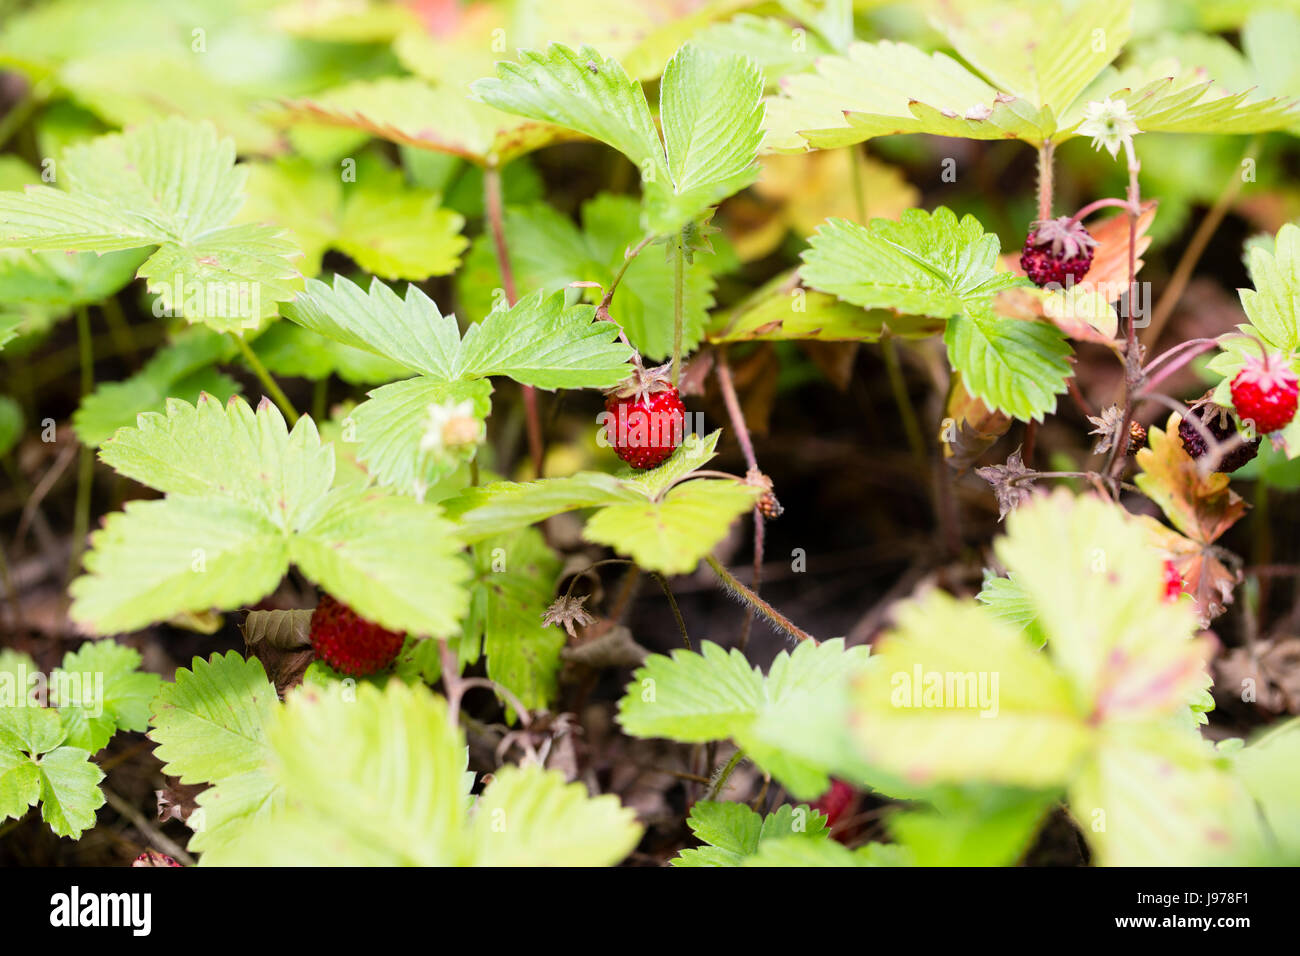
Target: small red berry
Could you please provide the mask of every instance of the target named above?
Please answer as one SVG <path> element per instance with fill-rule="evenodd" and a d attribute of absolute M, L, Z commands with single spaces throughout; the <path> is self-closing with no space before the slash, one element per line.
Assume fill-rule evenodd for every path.
<path fill-rule="evenodd" d="M 133 867 L 141 867 L 145 868 L 156 867 L 170 868 L 183 866 L 173 858 L 158 851 L 147 849 L 134 859 L 131 865 Z"/>
<path fill-rule="evenodd" d="M 404 643 L 404 635 L 384 628 L 359 616 L 350 608 L 324 593 L 311 617 L 310 640 L 316 656 L 338 672 L 356 677 L 368 675 L 388 668 L 397 657 Z"/>
<path fill-rule="evenodd" d="M 1089 272 L 1097 243 L 1082 224 L 1064 216 L 1056 219 L 1033 222 L 1023 247 L 1020 263 L 1027 276 L 1039 287 L 1051 285 L 1065 286 L 1077 283 Z"/>
<path fill-rule="evenodd" d="M 1173 561 L 1166 558 L 1164 562 L 1164 591 L 1163 598 L 1165 602 L 1171 603 L 1177 600 L 1184 590 L 1184 581 Z"/>
<path fill-rule="evenodd" d="M 1235 410 L 1242 422 L 1252 422 L 1256 433 L 1262 435 L 1277 431 L 1290 423 L 1295 416 L 1298 400 L 1298 378 L 1281 355 L 1272 354 L 1263 359 L 1251 357 L 1244 368 L 1233 378 L 1230 387 Z"/>
<path fill-rule="evenodd" d="M 849 808 L 855 800 L 856 794 L 853 788 L 848 784 L 840 780 L 832 779 L 830 789 L 823 794 L 817 801 L 812 804 L 812 808 L 824 814 L 827 818 L 827 827 L 833 827 Z"/>
<path fill-rule="evenodd" d="M 684 438 L 685 409 L 677 389 L 669 382 L 667 365 L 648 370 L 639 367 L 629 379 L 607 393 L 605 431 L 606 439 L 621 459 L 637 470 L 651 469 L 668 458 Z"/>

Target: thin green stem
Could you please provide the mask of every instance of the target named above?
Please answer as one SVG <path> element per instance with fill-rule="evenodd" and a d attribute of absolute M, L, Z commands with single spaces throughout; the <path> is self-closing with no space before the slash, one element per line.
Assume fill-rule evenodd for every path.
<path fill-rule="evenodd" d="M 866 224 L 867 218 L 867 202 L 861 169 L 859 165 L 859 147 L 851 147 L 845 151 L 849 158 L 851 181 L 859 223 Z"/>
<path fill-rule="evenodd" d="M 675 239 L 674 274 L 674 339 L 671 372 L 671 382 L 674 388 L 678 386 L 681 359 L 684 315 L 683 301 L 684 297 L 685 251 L 682 239 L 680 235 Z"/>
<path fill-rule="evenodd" d="M 811 641 L 817 643 L 816 639 L 788 619 L 737 579 L 712 555 L 706 555 L 706 561 L 720 580 L 725 590 L 743 604 L 752 609 L 770 623 L 774 628 L 800 641 Z"/>
<path fill-rule="evenodd" d="M 685 647 L 688 651 L 693 649 L 682 614 L 675 598 L 667 581 L 662 574 L 653 571 L 651 575 L 659 585 L 668 601 L 675 620 L 681 634 Z"/>
<path fill-rule="evenodd" d="M 44 101 L 46 87 L 44 83 L 29 89 L 22 99 L 15 103 L 5 115 L 0 120 L 0 148 L 4 147 L 15 133 L 22 128 Z"/>
<path fill-rule="evenodd" d="M 79 451 L 78 471 L 73 534 L 67 576 L 70 582 L 79 567 L 86 537 L 88 532 L 94 459 L 93 449 L 83 443 Z M 80 362 L 81 395 L 83 400 L 94 390 L 94 360 L 88 308 L 83 305 L 77 309 L 76 321 Z"/>
<path fill-rule="evenodd" d="M 709 802 L 714 800 L 720 795 L 733 772 L 744 758 L 744 752 L 738 749 L 718 774 L 706 798 Z"/>
<path fill-rule="evenodd" d="M 242 336 L 231 332 L 231 336 L 239 348 L 246 362 L 285 416 L 291 427 L 298 421 L 299 414 L 285 394 Z"/>
<path fill-rule="evenodd" d="M 117 351 L 124 356 L 133 368 L 139 366 L 139 355 L 133 332 L 125 316 L 120 304 L 115 297 L 110 296 L 99 304 Z"/>
<path fill-rule="evenodd" d="M 313 393 L 312 414 L 314 419 L 319 423 L 325 421 L 328 415 L 328 395 L 329 375 L 324 375 L 313 384 Z"/>
<path fill-rule="evenodd" d="M 897 347 L 894 338 L 888 335 L 881 339 L 882 354 L 886 367 L 892 393 L 900 414 L 907 439 L 914 456 L 919 464 L 924 465 L 927 459 L 925 441 L 917 415 L 907 390 L 897 352 Z"/>

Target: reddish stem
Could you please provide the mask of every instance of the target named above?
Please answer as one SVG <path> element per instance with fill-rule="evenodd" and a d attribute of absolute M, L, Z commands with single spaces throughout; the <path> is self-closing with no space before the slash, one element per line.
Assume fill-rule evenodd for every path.
<path fill-rule="evenodd" d="M 518 299 L 517 291 L 504 230 L 504 217 L 500 168 L 494 165 L 484 168 L 485 210 L 508 305 L 513 308 Z M 522 391 L 526 414 L 526 422 L 531 459 L 537 479 L 542 477 L 544 457 L 541 424 L 535 387 L 523 384 Z"/>

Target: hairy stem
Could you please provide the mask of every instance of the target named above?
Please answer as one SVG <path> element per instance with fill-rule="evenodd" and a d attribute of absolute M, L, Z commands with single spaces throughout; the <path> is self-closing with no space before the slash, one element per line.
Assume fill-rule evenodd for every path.
<path fill-rule="evenodd" d="M 1054 146 L 1050 141 L 1044 143 L 1039 147 L 1038 156 L 1038 220 L 1043 221 L 1049 220 L 1052 216 L 1053 184 L 1053 160 Z"/>
<path fill-rule="evenodd" d="M 685 252 L 683 240 L 679 234 L 675 241 L 674 264 L 674 298 L 673 303 L 674 334 L 671 373 L 671 383 L 675 389 L 679 381 L 683 334 L 684 310 Z"/>
<path fill-rule="evenodd" d="M 817 643 L 816 639 L 796 625 L 738 580 L 712 555 L 706 555 L 706 561 L 720 580 L 725 590 L 735 598 L 755 611 L 775 628 L 799 641 L 811 641 Z"/>
<path fill-rule="evenodd" d="M 485 212 L 508 305 L 512 307 L 516 304 L 518 296 L 504 228 L 504 212 L 500 168 L 495 165 L 488 165 L 484 171 Z M 544 459 L 544 446 L 536 390 L 533 386 L 522 385 L 530 456 L 536 478 L 542 478 Z"/>
<path fill-rule="evenodd" d="M 299 414 L 283 391 L 242 336 L 231 331 L 231 338 L 235 341 L 248 365 L 267 391 L 267 393 L 280 409 L 291 427 L 296 424 Z"/>
<path fill-rule="evenodd" d="M 764 516 L 759 508 L 755 507 L 753 511 L 754 537 L 752 575 L 752 585 L 755 596 L 760 593 L 762 581 L 762 572 L 765 543 L 765 521 Z M 742 653 L 746 650 L 752 630 L 754 615 L 753 609 L 747 608 L 740 636 L 737 645 Z"/>
<path fill-rule="evenodd" d="M 653 571 L 651 576 L 656 580 L 668 601 L 673 615 L 682 637 L 685 646 L 688 651 L 693 649 L 682 614 L 675 598 L 667 581 L 662 574 Z"/>
<path fill-rule="evenodd" d="M 1118 207 L 1133 212 L 1128 201 L 1109 197 L 1096 200 L 1084 206 L 1071 217 L 1071 221 L 1076 223 L 1080 222 L 1099 209 L 1110 207 Z"/>
<path fill-rule="evenodd" d="M 721 794 L 732 773 L 744 758 L 744 752 L 738 749 L 732 756 L 728 762 L 719 772 L 705 800 L 713 801 Z"/>
<path fill-rule="evenodd" d="M 1113 448 L 1107 473 L 1115 480 L 1119 479 L 1126 465 L 1126 457 L 1129 444 L 1134 392 L 1142 379 L 1141 358 L 1134 311 L 1137 298 L 1136 279 L 1136 256 L 1137 226 L 1140 213 L 1140 194 L 1139 175 L 1141 167 L 1134 150 L 1131 136 L 1124 141 L 1129 178 L 1127 197 L 1129 205 L 1128 292 L 1126 344 L 1123 355 L 1125 369 L 1124 382 L 1123 413 L 1118 437 Z"/>
<path fill-rule="evenodd" d="M 725 350 L 720 350 L 715 367 L 715 372 L 729 417 L 739 443 L 748 469 L 757 470 L 757 462 L 750 434 L 740 405 L 727 359 Z"/>

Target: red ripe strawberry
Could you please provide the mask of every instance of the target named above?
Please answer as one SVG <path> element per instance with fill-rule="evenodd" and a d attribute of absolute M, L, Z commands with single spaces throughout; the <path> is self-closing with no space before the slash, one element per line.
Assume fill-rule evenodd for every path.
<path fill-rule="evenodd" d="M 147 849 L 134 859 L 131 866 L 138 868 L 151 868 L 155 867 L 166 868 L 181 867 L 182 865 L 173 858 L 158 851 Z"/>
<path fill-rule="evenodd" d="M 368 675 L 388 668 L 396 658 L 404 643 L 404 635 L 384 628 L 359 616 L 350 608 L 324 593 L 311 617 L 310 640 L 316 656 L 338 672 L 356 677 Z"/>
<path fill-rule="evenodd" d="M 833 827 L 854 802 L 856 795 L 854 790 L 848 783 L 832 778 L 831 788 L 812 804 L 812 808 L 826 815 L 828 827 Z"/>
<path fill-rule="evenodd" d="M 1066 216 L 1055 219 L 1033 222 L 1023 247 L 1020 264 L 1028 277 L 1039 287 L 1051 285 L 1067 286 L 1081 281 L 1090 268 L 1097 243 L 1080 223 Z"/>
<path fill-rule="evenodd" d="M 636 469 L 643 470 L 655 467 L 668 458 L 684 438 L 685 409 L 677 389 L 668 379 L 668 364 L 652 369 L 637 368 L 630 378 L 606 394 L 605 438 L 621 459 Z"/>
<path fill-rule="evenodd" d="M 1171 603 L 1177 600 L 1184 590 L 1183 578 L 1172 560 L 1166 559 L 1164 563 L 1164 591 L 1163 598 L 1165 602 Z"/>
<path fill-rule="evenodd" d="M 1288 425 L 1296 415 L 1298 396 L 1298 379 L 1281 355 L 1271 354 L 1263 358 L 1251 357 L 1244 368 L 1234 377 L 1230 386 L 1234 407 L 1242 422 L 1253 422 L 1255 433 L 1262 435 L 1276 431 Z"/>

